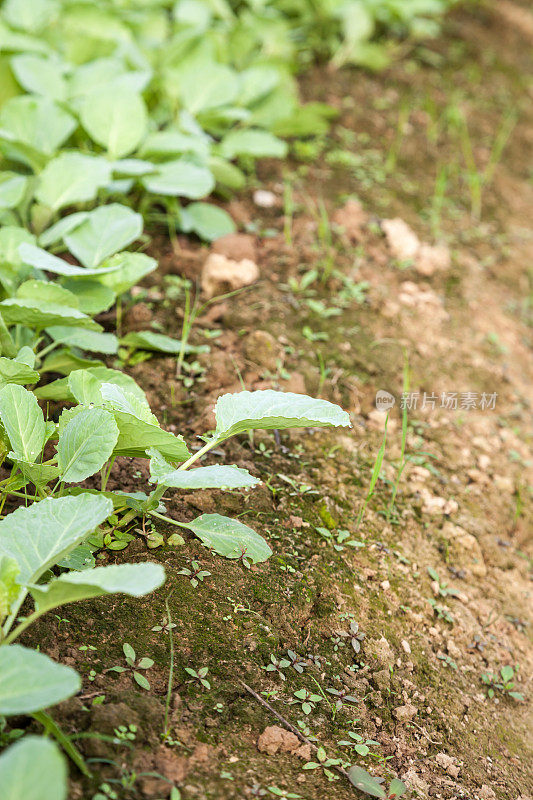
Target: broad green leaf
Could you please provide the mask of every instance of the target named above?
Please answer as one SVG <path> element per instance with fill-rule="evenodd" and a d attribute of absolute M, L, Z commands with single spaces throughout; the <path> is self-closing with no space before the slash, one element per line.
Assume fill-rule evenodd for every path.
<path fill-rule="evenodd" d="M 179 216 L 181 229 L 185 232 L 194 232 L 201 238 L 207 241 L 213 241 L 236 230 L 236 226 L 229 214 L 224 210 L 212 204 L 199 202 L 189 204 L 186 208 L 181 210 Z"/>
<path fill-rule="evenodd" d="M 79 277 L 87 278 L 112 272 L 121 268 L 121 264 L 117 263 L 116 265 L 108 263 L 107 266 L 93 270 L 82 267 L 77 267 L 69 264 L 65 261 L 49 253 L 45 250 L 32 244 L 24 241 L 19 247 L 19 254 L 22 262 L 38 269 L 69 277 Z"/>
<path fill-rule="evenodd" d="M 67 770 L 66 763 L 56 744 L 49 739 L 28 735 L 4 751 L 0 757 L 0 784 L 2 788 L 2 800 L 67 800 Z"/>
<path fill-rule="evenodd" d="M 44 248 L 62 241 L 66 234 L 81 224 L 88 216 L 90 212 L 84 211 L 68 214 L 42 233 L 39 238 L 39 245 Z"/>
<path fill-rule="evenodd" d="M 67 278 L 62 281 L 62 285 L 75 295 L 78 299 L 80 310 L 89 315 L 93 316 L 109 309 L 117 299 L 114 291 L 96 280 L 87 279 L 80 277 L 78 278 Z"/>
<path fill-rule="evenodd" d="M 243 554 L 254 563 L 265 561 L 272 555 L 272 550 L 264 539 L 249 527 L 237 520 L 216 514 L 204 514 L 190 522 L 186 523 L 185 527 L 193 531 L 202 541 L 205 545 L 211 548 L 220 555 L 233 559 L 238 558 Z"/>
<path fill-rule="evenodd" d="M 391 780 L 388 791 L 389 797 L 401 797 L 406 792 L 407 788 L 405 784 L 401 781 L 395 778 Z"/>
<path fill-rule="evenodd" d="M 20 589 L 17 579 L 20 572 L 20 568 L 17 562 L 12 558 L 5 556 L 0 556 L 0 624 L 10 612 L 11 605 L 18 597 Z"/>
<path fill-rule="evenodd" d="M 93 552 L 95 548 L 87 541 L 79 545 L 66 556 L 65 558 L 58 562 L 58 566 L 69 570 L 82 571 L 94 568 L 96 564 L 96 561 Z"/>
<path fill-rule="evenodd" d="M 208 167 L 198 165 L 184 158 L 157 165 L 157 171 L 150 175 L 143 178 L 142 183 L 147 190 L 155 194 L 167 195 L 192 199 L 198 199 L 209 195 L 216 183 Z"/>
<path fill-rule="evenodd" d="M 40 301 L 44 301 L 58 305 L 63 305 L 72 308 L 79 308 L 79 303 L 76 296 L 58 284 L 42 280 L 31 279 L 22 283 L 18 288 L 15 294 L 16 298 L 31 299 Z"/>
<path fill-rule="evenodd" d="M 33 713 L 63 701 L 77 692 L 81 686 L 81 680 L 76 671 L 69 667 L 55 662 L 46 655 L 20 645 L 9 645 L 0 648 L 0 714 L 7 716 Z"/>
<path fill-rule="evenodd" d="M 217 465 L 202 467 L 190 470 L 177 470 L 170 467 L 170 471 L 165 474 L 159 474 L 153 467 L 153 458 L 151 464 L 151 481 L 170 487 L 182 489 L 210 489 L 215 488 L 226 489 L 249 488 L 255 486 L 261 482 L 250 474 L 247 470 L 231 465 Z"/>
<path fill-rule="evenodd" d="M 149 82 L 151 75 L 149 69 L 137 70 L 131 70 L 121 58 L 112 56 L 108 57 L 97 58 L 81 65 L 74 71 L 70 81 L 70 91 L 73 96 L 84 97 L 95 92 L 102 92 L 102 87 L 111 88 L 118 94 L 124 90 L 129 91 L 142 92 Z"/>
<path fill-rule="evenodd" d="M 269 390 L 261 390 L 253 392 L 245 391 L 233 394 L 227 394 L 219 397 L 215 407 L 215 415 L 217 424 L 215 434 L 220 440 L 236 434 L 255 429 L 278 429 L 308 427 L 351 426 L 349 415 L 338 406 L 325 400 L 311 398 L 305 395 Z"/>
<path fill-rule="evenodd" d="M 2 12 L 7 22 L 16 29 L 21 29 L 29 33 L 38 33 L 55 18 L 58 12 L 57 2 L 54 0 L 6 0 L 3 6 Z"/>
<path fill-rule="evenodd" d="M 14 459 L 34 463 L 39 459 L 45 443 L 46 429 L 43 413 L 33 393 L 18 385 L 8 385 L 0 390 L 0 418 L 10 442 Z"/>
<path fill-rule="evenodd" d="M 58 211 L 63 208 L 72 204 L 94 200 L 99 190 L 108 184 L 111 178 L 111 167 L 105 158 L 83 154 L 78 152 L 65 152 L 48 162 L 40 175 L 40 181 L 35 195 L 37 200 L 54 211 Z"/>
<path fill-rule="evenodd" d="M 143 227 L 143 220 L 141 215 L 134 212 L 127 207 L 119 204 L 109 204 L 98 208 L 88 214 L 81 224 L 64 235 L 63 240 L 70 251 L 85 267 L 96 268 L 107 258 L 122 250 L 134 241 L 141 235 Z"/>
<path fill-rule="evenodd" d="M 256 158 L 264 157 L 283 158 L 287 152 L 287 144 L 269 132 L 257 129 L 249 129 L 247 130 L 235 130 L 226 135 L 222 141 L 220 147 L 220 154 L 226 158 L 232 159 L 238 156 L 252 156 Z"/>
<path fill-rule="evenodd" d="M 59 326 L 53 326 L 46 329 L 47 334 L 54 340 L 87 351 L 109 354 L 115 354 L 118 349 L 118 338 L 113 334 L 89 330 L 82 328 Z"/>
<path fill-rule="evenodd" d="M 79 482 L 99 471 L 111 456 L 118 439 L 118 429 L 113 418 L 112 414 L 100 408 L 87 408 L 82 411 L 71 420 L 60 433 L 57 450 L 58 462 L 62 480 L 68 483 Z"/>
<path fill-rule="evenodd" d="M 144 277 L 153 271 L 157 268 L 157 264 L 156 260 L 142 253 L 124 252 L 117 254 L 106 260 L 98 274 L 98 278 L 99 282 L 108 287 L 118 295 L 122 294 L 138 283 Z"/>
<path fill-rule="evenodd" d="M 203 157 L 207 156 L 210 148 L 209 138 L 183 133 L 179 131 L 171 130 L 163 130 L 152 133 L 148 136 L 142 146 L 141 151 L 141 155 L 150 157 L 167 158 L 179 156 L 186 153 L 195 153 Z M 154 168 L 153 164 L 151 172 Z"/>
<path fill-rule="evenodd" d="M 141 96 L 133 91 L 116 92 L 115 88 L 111 87 L 92 92 L 86 99 L 81 110 L 81 123 L 93 140 L 107 150 L 111 158 L 122 158 L 135 150 L 145 135 L 147 127 L 147 116 L 146 107 Z"/>
<path fill-rule="evenodd" d="M 356 788 L 365 793 L 378 798 L 386 798 L 386 793 L 382 786 L 367 772 L 359 766 L 353 766 L 349 771 L 348 775 L 350 781 Z"/>
<path fill-rule="evenodd" d="M 38 372 L 29 367 L 25 364 L 12 359 L 0 357 L 0 388 L 12 384 L 25 385 L 37 383 L 40 377 Z"/>
<path fill-rule="evenodd" d="M 108 594 L 119 593 L 126 594 L 133 597 L 140 597 L 149 593 L 160 587 L 164 583 L 165 575 L 163 567 L 159 564 L 147 562 L 140 564 L 127 564 L 97 567 L 93 569 L 76 572 L 65 573 L 56 579 L 47 584 L 29 587 L 30 591 L 36 602 L 36 608 L 42 612 L 61 606 L 68 603 Z"/>
<path fill-rule="evenodd" d="M 215 108 L 231 104 L 238 96 L 240 85 L 236 71 L 224 65 L 214 62 L 194 60 L 193 62 L 176 70 L 169 70 L 166 85 L 171 92 L 172 88 L 168 83 L 177 81 L 177 93 L 185 108 L 194 115 Z"/>
<path fill-rule="evenodd" d="M 39 463 L 32 463 L 21 460 L 16 460 L 15 462 L 25 479 L 38 487 L 43 487 L 53 481 L 56 482 L 60 475 L 59 470 L 56 466 Z"/>
<path fill-rule="evenodd" d="M 0 172 L 0 210 L 15 208 L 21 201 L 24 196 L 28 183 L 28 178 L 13 172 Z"/>
<path fill-rule="evenodd" d="M 154 171 L 155 165 L 151 162 L 137 158 L 128 158 L 115 161 L 112 166 L 114 174 L 123 178 L 132 178 L 144 176 Z"/>
<path fill-rule="evenodd" d="M 53 372 L 68 376 L 72 371 L 99 366 L 104 366 L 100 360 L 96 359 L 83 358 L 68 348 L 58 348 L 46 356 L 40 367 L 39 371 L 41 375 L 48 372 Z M 68 384 L 66 388 L 69 395 Z M 52 386 L 52 382 L 46 386 Z M 41 389 L 47 389 L 44 385 Z"/>
<path fill-rule="evenodd" d="M 130 393 L 136 396 L 144 405 L 148 406 L 148 402 L 145 394 L 132 377 L 118 370 L 110 369 L 106 367 L 96 367 L 91 369 L 71 373 L 68 381 L 73 395 L 80 403 L 102 405 L 102 396 L 100 390 L 102 383 L 110 383 L 115 384 Z M 98 385 L 89 382 L 90 391 L 85 387 L 80 394 L 78 387 L 82 385 L 78 381 L 82 380 L 86 377 L 80 374 L 85 371 L 90 376 L 97 379 L 99 383 Z"/>
<path fill-rule="evenodd" d="M 102 496 L 85 493 L 76 496 L 57 498 L 46 498 L 27 507 L 20 507 L 0 520 L 0 555 L 6 555 L 16 560 L 21 567 L 20 582 L 25 583 L 35 583 L 43 572 L 61 560 L 83 540 L 112 513 L 113 507 L 112 501 Z M 5 648 L 0 647 L 0 653 Z"/>
<path fill-rule="evenodd" d="M 123 412 L 133 415 L 139 419 L 152 424 L 159 425 L 157 418 L 152 413 L 146 398 L 132 393 L 118 385 L 113 383 L 102 382 L 99 388 L 101 399 L 106 408 L 114 412 Z"/>
<path fill-rule="evenodd" d="M 201 353 L 210 351 L 207 345 L 195 346 L 180 341 L 167 336 L 150 331 L 140 331 L 138 332 L 131 332 L 120 339 L 120 344 L 132 349 L 151 350 L 178 355 L 183 348 L 184 354 L 193 353 Z"/>
<path fill-rule="evenodd" d="M 37 387 L 34 391 L 35 396 L 39 399 L 53 401 L 66 401 L 73 402 L 75 399 L 69 389 L 68 383 L 68 379 L 64 377 L 51 382 L 43 386 Z"/>
<path fill-rule="evenodd" d="M 16 78 L 19 83 L 28 93 L 39 95 L 59 101 L 65 101 L 67 93 L 67 83 L 64 76 L 65 69 L 59 60 L 32 54 L 15 55 L 11 60 L 11 65 Z"/>
<path fill-rule="evenodd" d="M 0 302 L 0 312 L 7 325 L 21 324 L 37 330 L 56 325 L 82 327 L 94 330 L 101 330 L 101 326 L 88 316 L 77 309 L 55 303 L 28 298 L 9 298 Z"/>
<path fill-rule="evenodd" d="M 0 313 L 0 353 L 2 353 L 10 359 L 16 355 L 16 347 L 4 321 Z"/>
<path fill-rule="evenodd" d="M 145 457 L 147 449 L 154 447 L 166 458 L 171 461 L 182 462 L 189 458 L 190 454 L 182 436 L 175 436 L 171 433 L 162 429 L 158 426 L 145 421 L 125 412 L 115 412 L 114 416 L 119 429 L 119 438 L 115 449 L 115 453 L 122 456 L 139 457 Z"/>
<path fill-rule="evenodd" d="M 1 137 L 1 147 L 9 158 L 22 161 L 32 168 L 41 165 L 43 156 L 47 158 L 53 155 L 70 136 L 76 128 L 76 122 L 73 116 L 52 100 L 48 98 L 29 95 L 24 95 L 7 100 L 0 111 L 0 130 L 8 136 Z M 19 142 L 23 147 L 18 147 Z"/>

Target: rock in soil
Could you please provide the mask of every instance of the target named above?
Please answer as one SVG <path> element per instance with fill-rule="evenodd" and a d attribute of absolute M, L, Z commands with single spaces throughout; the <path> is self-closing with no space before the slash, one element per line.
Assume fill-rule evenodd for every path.
<path fill-rule="evenodd" d="M 283 362 L 284 351 L 271 334 L 265 331 L 257 330 L 249 334 L 246 338 L 244 344 L 245 355 L 249 361 L 272 372 L 277 371 L 278 363 Z"/>
<path fill-rule="evenodd" d="M 245 259 L 255 262 L 257 259 L 257 255 L 254 237 L 248 234 L 242 234 L 232 233 L 224 236 L 216 240 L 211 247 L 214 253 L 223 255 L 230 259 L 237 261 L 241 261 Z"/>
<path fill-rule="evenodd" d="M 295 753 L 299 748 L 301 743 L 296 735 L 278 726 L 268 726 L 260 735 L 257 741 L 257 747 L 259 751 L 270 755 L 274 755 L 280 752 L 289 753 Z"/>
<path fill-rule="evenodd" d="M 201 282 L 202 290 L 208 299 L 242 288 L 255 282 L 259 277 L 259 269 L 255 262 L 246 258 L 239 261 L 233 260 L 219 253 L 211 253 L 206 260 L 202 269 Z"/>

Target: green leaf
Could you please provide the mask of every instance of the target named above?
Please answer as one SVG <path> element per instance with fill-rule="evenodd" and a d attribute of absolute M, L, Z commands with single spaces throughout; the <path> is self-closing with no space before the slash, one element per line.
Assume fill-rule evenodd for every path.
<path fill-rule="evenodd" d="M 67 769 L 65 761 L 58 748 L 53 742 L 43 737 L 31 736 L 26 736 L 3 752 L 0 758 L 0 784 L 2 788 L 2 800 L 67 800 Z"/>
<path fill-rule="evenodd" d="M 25 176 L 12 172 L 6 171 L 0 173 L 0 210 L 15 208 L 21 201 L 24 196 L 28 184 L 28 180 Z"/>
<path fill-rule="evenodd" d="M 42 612 L 70 603 L 94 597 L 116 593 L 120 593 L 135 597 L 140 597 L 149 593 L 160 587 L 165 581 L 165 572 L 161 565 L 154 563 L 147 562 L 140 564 L 126 564 L 97 567 L 79 572 L 64 573 L 58 578 L 47 584 L 36 586 L 30 586 L 30 592 L 35 600 L 37 609 Z"/>
<path fill-rule="evenodd" d="M 118 347 L 118 339 L 114 334 L 88 330 L 83 328 L 59 326 L 46 327 L 46 332 L 54 341 L 63 343 L 87 351 L 108 354 L 113 354 L 117 353 Z"/>
<path fill-rule="evenodd" d="M 143 178 L 141 183 L 151 193 L 193 199 L 199 199 L 210 194 L 215 185 L 214 177 L 207 167 L 198 165 L 186 159 L 182 158 L 157 165 L 156 172 Z"/>
<path fill-rule="evenodd" d="M 101 382 L 100 387 L 100 395 L 103 403 L 108 410 L 115 412 L 124 412 L 151 424 L 159 425 L 157 418 L 152 413 L 145 397 L 133 393 L 114 383 Z"/>
<path fill-rule="evenodd" d="M 220 147 L 220 154 L 226 158 L 232 159 L 238 156 L 251 156 L 255 158 L 264 157 L 283 158 L 287 153 L 287 144 L 269 132 L 257 129 L 249 129 L 247 130 L 235 130 L 226 135 L 222 141 Z"/>
<path fill-rule="evenodd" d="M 62 285 L 66 288 L 78 298 L 79 306 L 81 311 L 91 316 L 94 316 L 109 309 L 115 302 L 116 296 L 114 291 L 96 280 L 86 279 L 82 277 L 75 277 L 73 278 L 67 278 L 62 281 Z"/>
<path fill-rule="evenodd" d="M 124 249 L 141 235 L 143 227 L 143 220 L 141 215 L 120 204 L 108 204 L 100 207 L 88 213 L 78 226 L 66 233 L 62 238 L 70 251 L 85 267 L 96 268 L 107 258 Z"/>
<path fill-rule="evenodd" d="M 34 463 L 38 460 L 44 447 L 46 430 L 43 414 L 34 395 L 21 386 L 15 385 L 9 385 L 0 390 L 0 417 L 10 442 L 14 459 Z"/>
<path fill-rule="evenodd" d="M 249 527 L 237 520 L 216 514 L 204 514 L 190 522 L 186 523 L 185 527 L 193 531 L 202 541 L 206 546 L 211 548 L 220 555 L 232 559 L 239 558 L 243 553 L 254 563 L 265 561 L 272 555 L 272 550 L 264 539 Z"/>
<path fill-rule="evenodd" d="M 360 767 L 354 765 L 348 772 L 350 782 L 358 789 L 361 791 L 376 797 L 385 798 L 386 794 L 382 787 L 370 774 Z"/>
<path fill-rule="evenodd" d="M 174 339 L 168 336 L 150 331 L 140 331 L 138 332 L 131 332 L 120 339 L 120 344 L 132 349 L 137 349 L 152 350 L 165 353 L 175 354 L 179 354 L 182 348 L 185 354 L 192 353 L 201 353 L 210 351 L 208 346 L 194 346 L 187 343 L 182 343 L 179 339 Z"/>
<path fill-rule="evenodd" d="M 150 684 L 146 677 L 138 672 L 136 671 L 132 674 L 137 684 L 142 688 L 146 690 L 150 690 Z"/>
<path fill-rule="evenodd" d="M 389 785 L 389 789 L 388 793 L 389 797 L 401 797 L 406 791 L 407 787 L 403 782 L 398 779 L 394 778 Z"/>
<path fill-rule="evenodd" d="M 144 405 L 148 406 L 148 402 L 145 394 L 132 377 L 118 370 L 110 369 L 106 367 L 95 367 L 86 370 L 82 370 L 71 373 L 68 383 L 74 397 L 78 402 L 86 404 L 92 403 L 96 405 L 102 405 L 102 396 L 100 390 L 102 383 L 109 383 L 117 385 L 127 392 L 134 394 Z M 99 383 L 98 387 L 88 379 L 89 394 L 85 388 L 80 395 L 78 388 L 84 384 L 78 382 L 87 378 L 87 375 L 91 377 L 96 378 Z M 83 376 L 82 373 L 88 373 Z"/>
<path fill-rule="evenodd" d="M 506 665 L 501 668 L 500 673 L 500 674 L 502 678 L 505 682 L 511 681 L 514 675 L 514 671 L 513 667 L 509 665 Z"/>
<path fill-rule="evenodd" d="M 325 400 L 311 398 L 305 395 L 269 390 L 261 390 L 253 392 L 244 391 L 239 393 L 223 395 L 219 397 L 215 407 L 215 415 L 217 423 L 215 434 L 221 440 L 233 435 L 255 429 L 279 429 L 303 427 L 351 426 L 349 415 L 338 406 Z"/>
<path fill-rule="evenodd" d="M 23 263 L 34 267 L 38 269 L 72 278 L 80 277 L 86 278 L 103 275 L 121 268 L 121 264 L 110 264 L 99 269 L 90 269 L 74 266 L 61 259 L 34 245 L 25 242 L 19 246 L 19 252 Z"/>
<path fill-rule="evenodd" d="M 150 464 L 151 481 L 173 488 L 188 489 L 199 489 L 218 488 L 225 489 L 248 488 L 258 485 L 261 481 L 252 476 L 247 470 L 231 465 L 219 465 L 200 467 L 190 470 L 179 470 L 175 469 L 163 459 L 157 451 L 151 450 L 148 454 L 152 456 Z"/>
<path fill-rule="evenodd" d="M 58 284 L 42 280 L 30 279 L 21 284 L 14 295 L 18 298 L 27 299 L 31 299 L 39 301 L 44 301 L 58 305 L 64 305 L 71 308 L 78 308 L 79 304 L 76 296 Z"/>
<path fill-rule="evenodd" d="M 0 146 L 8 158 L 23 162 L 33 169 L 42 167 L 46 158 L 52 156 L 70 136 L 77 126 L 74 117 L 49 98 L 27 95 L 23 95 L 8 100 L 3 106 L 0 112 Z"/>
<path fill-rule="evenodd" d="M 112 415 L 103 409 L 97 408 L 88 408 L 83 410 L 78 414 L 60 431 L 57 452 L 61 478 L 64 482 L 71 483 L 79 482 L 100 470 L 110 457 L 117 442 L 119 432 Z"/>
<path fill-rule="evenodd" d="M 38 372 L 29 367 L 25 364 L 12 359 L 0 357 L 0 388 L 10 384 L 15 384 L 24 385 L 37 383 L 40 377 Z"/>
<path fill-rule="evenodd" d="M 65 152 L 48 162 L 40 175 L 40 181 L 35 195 L 37 200 L 55 212 L 65 207 L 76 203 L 87 202 L 95 199 L 99 189 L 107 185 L 111 178 L 111 166 L 107 160 L 101 157 L 88 155 L 77 152 Z"/>
<path fill-rule="evenodd" d="M 115 453 L 122 456 L 139 457 L 146 457 L 146 450 L 154 446 L 163 456 L 171 461 L 182 462 L 191 456 L 181 435 L 177 437 L 171 433 L 162 429 L 156 425 L 144 421 L 129 413 L 115 412 L 114 416 L 119 429 L 119 438 L 115 449 Z"/>
<path fill-rule="evenodd" d="M 144 142 L 141 149 L 141 155 L 144 157 L 172 158 L 187 153 L 196 153 L 197 155 L 205 157 L 209 151 L 209 138 L 200 136 L 188 134 L 175 130 L 168 129 L 154 132 L 149 135 Z M 155 168 L 152 163 L 150 172 Z"/>
<path fill-rule="evenodd" d="M 67 233 L 80 225 L 89 215 L 89 211 L 83 211 L 70 214 L 63 217 L 56 223 L 42 233 L 39 238 L 39 245 L 44 248 L 48 247 L 62 241 L 64 237 Z"/>
<path fill-rule="evenodd" d="M 21 460 L 16 460 L 16 464 L 19 469 L 26 480 L 38 487 L 43 487 L 52 481 L 56 481 L 59 477 L 59 470 L 56 466 L 31 463 Z"/>
<path fill-rule="evenodd" d="M 79 355 L 74 353 L 68 348 L 61 348 L 55 350 L 48 355 L 40 366 L 40 371 L 41 375 L 47 372 L 56 372 L 66 376 L 72 371 L 80 369 L 86 369 L 97 366 L 104 366 L 100 360 L 96 359 L 83 358 Z M 53 381 L 40 389 L 46 390 L 52 387 L 51 391 L 54 392 Z M 70 394 L 67 383 L 66 388 L 67 397 Z M 74 398 L 70 397 L 71 401 Z M 40 391 L 38 389 L 33 391 Z M 65 391 L 61 393 L 64 395 Z"/>
<path fill-rule="evenodd" d="M 126 251 L 115 255 L 105 261 L 98 273 L 98 279 L 100 283 L 114 291 L 116 295 L 120 295 L 127 291 L 133 286 L 140 282 L 140 280 L 157 268 L 157 264 L 156 260 L 142 253 L 134 253 Z"/>
<path fill-rule="evenodd" d="M 20 572 L 20 568 L 17 562 L 13 558 L 6 556 L 0 556 L 0 624 L 9 613 L 12 603 L 17 599 L 20 589 L 17 579 Z"/>
<path fill-rule="evenodd" d="M 46 655 L 19 645 L 9 645 L 0 648 L 0 714 L 7 716 L 32 713 L 46 708 L 62 701 L 79 691 L 81 684 L 79 676 L 72 668 L 56 663 Z"/>
<path fill-rule="evenodd" d="M 77 309 L 55 303 L 28 298 L 9 298 L 0 302 L 0 312 L 7 325 L 21 324 L 39 330 L 56 325 L 84 327 L 95 330 L 101 330 L 101 326 L 88 316 Z"/>
<path fill-rule="evenodd" d="M 16 78 L 19 83 L 28 93 L 40 95 L 59 101 L 65 101 L 67 93 L 67 83 L 64 77 L 65 68 L 59 60 L 27 53 L 11 58 L 11 65 Z"/>
<path fill-rule="evenodd" d="M 179 212 L 180 228 L 185 232 L 194 232 L 201 238 L 207 241 L 213 241 L 225 235 L 235 232 L 236 228 L 235 224 L 229 214 L 224 210 L 212 204 L 199 202 L 195 202 L 190 204 Z"/>
<path fill-rule="evenodd" d="M 107 150 L 111 158 L 122 158 L 135 150 L 144 136 L 147 128 L 147 116 L 146 107 L 141 96 L 133 91 L 116 92 L 115 88 L 110 87 L 92 92 L 86 99 L 81 110 L 81 123 L 93 140 Z"/>
<path fill-rule="evenodd" d="M 35 583 L 42 573 L 63 558 L 91 533 L 100 524 L 112 513 L 113 505 L 111 500 L 101 496 L 84 493 L 76 496 L 57 498 L 46 498 L 27 507 L 20 507 L 0 520 L 0 555 L 6 555 L 16 560 L 21 567 L 20 582 L 25 583 Z"/>

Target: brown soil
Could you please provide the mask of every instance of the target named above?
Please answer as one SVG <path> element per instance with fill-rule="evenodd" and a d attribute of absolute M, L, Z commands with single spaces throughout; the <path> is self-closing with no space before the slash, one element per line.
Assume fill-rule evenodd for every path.
<path fill-rule="evenodd" d="M 56 709 L 55 716 L 67 731 L 85 734 L 78 743 L 98 778 L 92 783 L 73 776 L 71 798 L 89 798 L 106 779 L 120 798 L 163 798 L 177 785 L 184 799 L 270 797 L 272 785 L 303 798 L 342 800 L 356 794 L 343 777 L 302 769 L 306 761 L 289 749 L 260 753 L 255 743 L 264 729 L 279 722 L 241 686 L 243 679 L 295 726 L 301 719 L 331 757 L 343 757 L 380 775 L 404 778 L 413 797 L 523 799 L 533 791 L 531 739 L 531 544 L 532 478 L 531 423 L 532 185 L 530 163 L 533 130 L 530 35 L 505 4 L 505 14 L 486 5 L 452 15 L 442 36 L 378 76 L 318 69 L 304 80 L 302 91 L 309 99 L 328 100 L 341 114 L 332 133 L 320 146 L 309 142 L 290 166 L 295 205 L 294 218 L 284 217 L 281 165 L 262 164 L 258 178 L 280 201 L 272 210 L 255 208 L 251 190 L 226 204 L 243 230 L 255 238 L 234 241 L 232 247 L 256 253 L 262 280 L 242 294 L 210 307 L 195 327 L 193 343 L 212 345 L 209 355 L 199 357 L 192 387 L 177 379 L 174 359 L 156 358 L 127 368 L 146 391 L 162 424 L 191 441 L 213 427 L 212 404 L 220 393 L 271 387 L 323 396 L 351 411 L 353 430 L 260 434 L 228 443 L 210 461 L 246 467 L 264 483 L 250 494 L 210 492 L 168 497 L 168 515 L 182 521 L 212 510 L 241 518 L 267 538 L 275 553 L 269 561 L 250 569 L 212 554 L 190 535 L 183 546 L 148 551 L 141 536 L 121 553 L 105 553 L 103 561 L 158 559 L 169 574 L 165 589 L 142 602 L 115 598 L 79 604 L 39 624 L 41 649 L 79 668 L 85 679 L 82 695 Z M 153 244 L 161 266 L 140 297 L 144 305 L 125 314 L 128 329 L 155 324 L 172 336 L 181 333 L 182 302 L 164 298 L 169 274 L 198 280 L 207 249 L 182 238 L 174 250 L 162 235 Z M 444 242 L 451 263 L 429 275 L 394 257 L 379 221 L 397 216 L 406 221 L 424 243 Z M 457 117 L 464 111 L 477 166 L 490 165 L 492 145 L 508 121 L 512 132 L 482 197 L 481 220 L 472 217 L 473 189 L 464 164 L 468 146 Z M 402 347 L 408 355 L 412 390 L 420 393 L 419 407 L 408 415 L 407 459 L 392 515 L 388 512 L 401 449 Z M 382 474 L 359 529 L 356 524 L 383 435 L 384 416 L 376 411 L 373 398 L 380 388 L 395 395 Z M 105 671 L 122 662 L 122 643 L 153 659 L 149 693 L 138 688 L 130 676 Z M 523 703 L 497 692 L 490 700 L 480 675 L 514 665 Z M 113 472 L 109 488 L 143 490 L 149 477 L 145 462 L 123 460 Z M 441 409 L 441 392 L 497 393 L 495 409 Z M 165 622 L 167 597 L 173 623 L 174 671 L 169 710 L 170 738 L 162 740 L 170 665 L 170 635 L 152 628 Z M 304 659 L 303 673 L 285 667 L 286 680 L 263 668 L 290 649 Z M 378 742 L 364 758 L 337 744 L 352 730 Z M 291 699 L 300 687 L 323 697 L 307 718 Z M 211 573 L 196 589 L 180 571 L 194 560 Z M 112 736 L 120 725 L 137 725 L 135 742 L 113 744 L 98 735 Z M 190 680 L 184 668 L 209 667 L 210 690 Z M 346 634 L 353 620 L 366 635 L 358 654 Z M 297 287 L 311 268 L 322 276 L 306 292 Z M 428 571 L 431 567 L 456 595 L 444 596 Z M 337 709 L 330 689 L 355 697 Z M 420 407 L 423 392 L 438 396 L 434 409 Z M 347 198 L 360 199 L 364 215 L 353 205 L 339 215 Z M 320 224 L 320 200 L 333 224 Z M 343 545 L 342 530 L 363 546 Z M 264 342 L 276 348 L 274 365 Z M 437 175 L 447 176 L 439 194 Z"/>

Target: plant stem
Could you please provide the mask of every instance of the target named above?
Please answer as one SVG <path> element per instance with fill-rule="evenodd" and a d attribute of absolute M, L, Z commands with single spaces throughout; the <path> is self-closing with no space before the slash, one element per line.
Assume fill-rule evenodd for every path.
<path fill-rule="evenodd" d="M 85 777 L 92 778 L 92 774 L 88 768 L 82 755 L 55 721 L 44 711 L 33 712 L 32 716 L 43 725 L 47 734 L 52 735 L 79 769 Z"/>

